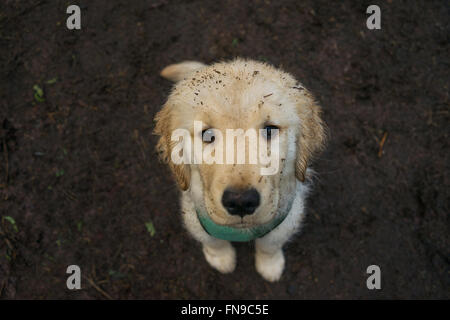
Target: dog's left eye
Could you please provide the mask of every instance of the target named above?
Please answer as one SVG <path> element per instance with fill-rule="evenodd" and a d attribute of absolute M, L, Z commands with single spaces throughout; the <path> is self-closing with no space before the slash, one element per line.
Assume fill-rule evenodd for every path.
<path fill-rule="evenodd" d="M 272 125 L 267 125 L 264 127 L 263 136 L 268 140 L 269 140 L 276 135 L 276 134 L 279 130 L 280 129 L 276 126 Z"/>
<path fill-rule="evenodd" d="M 214 130 L 211 128 L 202 131 L 202 138 L 203 142 L 207 143 L 211 143 L 214 142 L 215 139 Z"/>

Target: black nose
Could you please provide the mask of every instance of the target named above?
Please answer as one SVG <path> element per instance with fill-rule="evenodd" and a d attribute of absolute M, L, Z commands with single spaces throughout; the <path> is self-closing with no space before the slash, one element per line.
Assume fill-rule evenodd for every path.
<path fill-rule="evenodd" d="M 228 188 L 224 192 L 222 198 L 222 203 L 223 205 L 231 215 L 238 215 L 242 217 L 246 215 L 252 214 L 260 204 L 260 197 L 259 193 L 255 189 L 241 190 L 240 191 Z"/>

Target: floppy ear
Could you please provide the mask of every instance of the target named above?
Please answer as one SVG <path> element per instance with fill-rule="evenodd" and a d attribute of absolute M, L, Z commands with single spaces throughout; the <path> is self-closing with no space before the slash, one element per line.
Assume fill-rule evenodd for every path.
<path fill-rule="evenodd" d="M 192 61 L 187 61 L 176 64 L 173 64 L 166 67 L 161 71 L 160 75 L 165 78 L 174 82 L 180 81 L 189 76 L 193 72 L 206 66 L 206 65 L 200 62 Z"/>
<path fill-rule="evenodd" d="M 162 161 L 168 164 L 181 190 L 185 191 L 189 188 L 190 182 L 190 169 L 188 164 L 180 164 L 178 165 L 173 162 L 171 158 L 171 152 L 178 141 L 171 141 L 171 137 L 173 129 L 172 120 L 172 115 L 173 111 L 170 105 L 166 104 L 162 110 L 158 112 L 155 118 L 156 123 L 154 131 L 154 134 L 159 135 L 159 140 L 157 144 L 157 150 Z"/>
<path fill-rule="evenodd" d="M 317 155 L 324 147 L 326 137 L 325 126 L 321 118 L 321 108 L 311 95 L 305 89 L 298 103 L 297 108 L 300 120 L 300 126 L 301 126 L 299 135 L 297 139 L 297 151 L 295 169 L 297 179 L 303 182 L 305 181 L 306 174 L 306 170 L 315 155 Z"/>

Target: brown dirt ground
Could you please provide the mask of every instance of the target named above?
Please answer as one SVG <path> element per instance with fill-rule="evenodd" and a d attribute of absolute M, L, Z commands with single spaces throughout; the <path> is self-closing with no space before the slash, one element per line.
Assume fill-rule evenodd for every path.
<path fill-rule="evenodd" d="M 450 298 L 449 148 L 448 143 L 449 111 L 449 7 L 447 1 L 378 1 L 382 11 L 382 30 L 372 32 L 365 27 L 367 1 L 238 1 L 161 0 L 157 1 L 77 1 L 82 11 L 82 31 L 68 31 L 65 26 L 67 1 L 5 0 L 0 3 L 0 298 L 133 299 L 164 299 L 261 298 L 284 299 L 319 298 Z M 286 246 L 287 267 L 280 283 L 268 284 L 255 272 L 252 244 L 238 244 L 238 265 L 234 274 L 222 275 L 207 266 L 198 244 L 183 229 L 179 215 L 178 192 L 167 168 L 156 159 L 152 119 L 167 97 L 171 84 L 157 75 L 165 65 L 189 59 L 211 62 L 238 56 L 264 60 L 291 72 L 317 95 L 331 133 L 327 150 L 314 165 L 320 176 L 308 204 L 308 216 L 302 233 Z M 80 265 L 83 274 L 82 291 L 66 290 L 66 267 L 72 264 Z M 369 291 L 366 287 L 366 267 L 372 263 L 382 267 L 382 291 Z M 45 101 L 39 103 L 34 96 L 33 85 L 43 88 Z M 151 221 L 156 233 L 151 237 L 144 224 Z M 379 158 L 379 143 L 386 132 L 387 138 Z M 17 232 L 8 219 L 15 219 Z"/>

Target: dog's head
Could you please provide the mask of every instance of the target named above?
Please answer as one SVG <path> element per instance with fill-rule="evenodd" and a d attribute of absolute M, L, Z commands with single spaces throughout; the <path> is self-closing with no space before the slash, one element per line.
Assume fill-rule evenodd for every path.
<path fill-rule="evenodd" d="M 167 67 L 161 74 L 177 83 L 163 108 L 156 116 L 155 133 L 160 136 L 157 147 L 163 160 L 170 166 L 180 188 L 191 192 L 197 207 L 203 208 L 217 224 L 239 227 L 248 227 L 268 222 L 281 212 L 289 210 L 296 187 L 296 180 L 305 181 L 306 170 L 312 158 L 323 146 L 325 137 L 320 108 L 310 93 L 290 75 L 263 63 L 244 60 L 236 60 L 228 63 L 219 63 L 209 66 L 194 62 L 187 62 Z M 183 140 L 181 154 L 187 152 L 191 161 L 180 164 L 173 160 L 173 153 L 180 153 L 179 143 Z M 199 148 L 213 156 L 216 162 L 198 161 L 195 148 Z M 267 151 L 273 161 L 275 154 L 277 163 L 262 163 L 259 149 Z M 251 140 L 258 144 L 257 162 L 251 162 Z M 173 134 L 179 128 L 188 134 L 182 139 L 173 138 Z M 268 174 L 262 174 L 262 170 L 271 166 L 277 170 Z M 245 163 L 237 161 L 238 155 L 245 156 Z M 235 136 L 230 138 L 229 129 L 242 129 L 234 131 Z M 269 149 L 275 139 L 279 148 Z M 185 149 L 188 139 L 190 148 Z M 258 136 L 255 141 L 252 131 Z M 243 145 L 238 142 L 241 137 Z M 231 146 L 228 141 L 236 143 Z"/>

